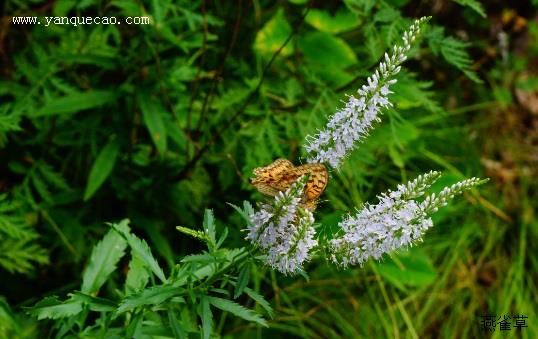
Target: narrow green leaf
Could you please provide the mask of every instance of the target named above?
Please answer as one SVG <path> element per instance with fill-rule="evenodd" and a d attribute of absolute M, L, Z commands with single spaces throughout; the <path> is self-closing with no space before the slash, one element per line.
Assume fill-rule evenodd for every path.
<path fill-rule="evenodd" d="M 187 263 L 191 262 L 200 264 L 205 265 L 218 262 L 217 258 L 213 255 L 205 253 L 206 254 L 196 254 L 184 256 L 181 260 L 182 263 Z"/>
<path fill-rule="evenodd" d="M 109 312 L 114 311 L 117 307 L 116 303 L 108 299 L 91 296 L 80 292 L 74 292 L 72 296 L 72 301 L 80 301 L 89 307 L 90 310 L 98 312 Z"/>
<path fill-rule="evenodd" d="M 188 338 L 188 335 L 186 331 L 185 331 L 175 315 L 175 310 L 169 308 L 168 312 L 168 316 L 170 327 L 173 333 L 175 338 L 183 339 L 184 338 Z"/>
<path fill-rule="evenodd" d="M 135 312 L 131 319 L 130 323 L 129 324 L 126 329 L 125 337 L 128 338 L 134 338 L 139 337 L 136 335 L 140 333 L 140 329 L 142 325 L 142 321 L 144 316 L 144 311 L 139 311 L 141 312 Z"/>
<path fill-rule="evenodd" d="M 263 297 L 263 296 L 251 289 L 247 287 L 244 290 L 247 295 L 252 299 L 258 303 L 267 313 L 272 319 L 274 314 L 273 310 L 269 303 Z"/>
<path fill-rule="evenodd" d="M 243 292 L 249 281 L 250 275 L 250 264 L 249 266 L 248 263 L 244 265 L 239 274 L 237 282 L 235 286 L 234 293 L 234 299 L 237 299 Z"/>
<path fill-rule="evenodd" d="M 158 151 L 161 155 L 165 153 L 167 149 L 167 131 L 163 119 L 165 111 L 161 103 L 150 96 L 145 92 L 141 92 L 138 96 L 139 105 L 142 112 L 144 122 Z"/>
<path fill-rule="evenodd" d="M 144 315 L 144 321 L 140 327 L 137 331 L 133 336 L 133 338 L 170 338 L 174 335 L 169 326 L 159 324 L 155 324 L 155 323 L 151 321 L 147 321 L 147 319 Z"/>
<path fill-rule="evenodd" d="M 220 248 L 224 242 L 228 235 L 228 231 L 229 232 L 227 227 L 225 227 L 220 236 L 219 239 L 216 244 L 216 249 Z"/>
<path fill-rule="evenodd" d="M 100 152 L 91 168 L 83 200 L 85 201 L 89 200 L 109 176 L 116 162 L 119 151 L 119 143 L 114 138 L 106 144 Z"/>
<path fill-rule="evenodd" d="M 81 290 L 83 293 L 92 294 L 96 294 L 108 278 L 112 272 L 116 269 L 116 265 L 125 253 L 127 243 L 122 236 L 112 229 L 111 229 L 99 243 L 93 248 L 88 265 L 83 275 L 83 280 Z M 128 220 L 124 220 L 119 223 L 128 228 Z"/>
<path fill-rule="evenodd" d="M 265 320 L 259 314 L 236 303 L 225 299 L 214 297 L 207 297 L 211 305 L 215 306 L 215 307 L 233 314 L 248 321 L 254 322 L 262 326 L 266 327 L 268 326 Z"/>
<path fill-rule="evenodd" d="M 59 98 L 55 98 L 46 104 L 39 110 L 32 115 L 35 116 L 47 116 L 66 113 L 74 113 L 80 111 L 97 107 L 106 104 L 106 103 L 115 101 L 116 96 L 114 91 L 93 90 L 86 92 L 70 94 Z"/>
<path fill-rule="evenodd" d="M 48 297 L 44 299 L 39 302 L 28 311 L 29 314 L 36 316 L 38 320 L 47 319 L 56 319 L 75 316 L 81 312 L 83 308 L 83 303 L 79 300 L 68 300 L 64 302 L 59 301 L 56 296 Z"/>
<path fill-rule="evenodd" d="M 208 297 L 204 295 L 200 297 L 201 307 L 202 332 L 203 336 L 204 339 L 209 339 L 211 335 L 212 329 L 212 313 L 210 307 L 209 301 L 209 297 Z"/>
<path fill-rule="evenodd" d="M 180 294 L 184 293 L 184 289 L 169 285 L 161 285 L 142 290 L 141 292 L 130 295 L 121 301 L 120 305 L 117 310 L 118 314 L 128 311 L 140 306 L 145 305 L 156 305 L 160 304 L 169 299 Z"/>
<path fill-rule="evenodd" d="M 216 244 L 215 220 L 214 218 L 213 211 L 209 209 L 206 209 L 205 211 L 203 225 L 204 230 L 206 233 L 208 237 L 210 247 L 214 247 Z"/>
<path fill-rule="evenodd" d="M 147 243 L 142 239 L 140 239 L 131 233 L 127 230 L 119 228 L 115 225 L 112 225 L 120 234 L 124 236 L 132 250 L 150 269 L 164 284 L 167 280 L 162 269 L 153 255 Z"/>

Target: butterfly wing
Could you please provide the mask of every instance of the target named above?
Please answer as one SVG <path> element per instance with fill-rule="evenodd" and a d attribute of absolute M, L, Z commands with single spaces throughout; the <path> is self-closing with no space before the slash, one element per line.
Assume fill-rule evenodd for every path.
<path fill-rule="evenodd" d="M 313 200 L 319 198 L 324 191 L 328 183 L 329 175 L 326 167 L 322 164 L 313 164 L 311 169 L 312 173 L 306 185 L 306 192 L 308 199 Z"/>
<path fill-rule="evenodd" d="M 282 189 L 282 185 L 279 184 L 281 180 L 282 175 L 294 169 L 294 165 L 290 161 L 286 159 L 277 159 L 271 164 L 265 167 L 259 167 L 254 169 L 253 172 L 256 177 L 251 180 L 251 183 L 263 194 L 271 196 L 275 196 L 278 192 L 286 190 L 287 188 Z"/>
<path fill-rule="evenodd" d="M 322 194 L 326 187 L 328 182 L 328 172 L 326 168 L 323 164 L 306 164 L 294 168 L 291 170 L 283 174 L 280 183 L 279 189 L 286 189 L 300 177 L 309 173 L 311 174 L 305 186 L 305 195 L 308 200 L 315 200 Z"/>

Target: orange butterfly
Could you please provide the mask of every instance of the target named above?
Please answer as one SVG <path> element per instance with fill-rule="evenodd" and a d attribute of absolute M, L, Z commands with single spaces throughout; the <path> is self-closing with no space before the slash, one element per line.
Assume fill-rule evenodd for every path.
<path fill-rule="evenodd" d="M 281 192 L 286 191 L 297 179 L 306 174 L 311 173 L 304 189 L 304 195 L 302 201 L 303 206 L 311 210 L 315 210 L 317 204 L 317 200 L 326 188 L 328 181 L 328 172 L 326 168 L 323 164 L 307 164 L 295 167 L 289 160 L 283 159 L 277 159 L 271 164 L 265 167 L 261 167 L 255 168 L 253 172 L 256 177 L 251 180 L 251 183 L 263 194 L 270 196 L 274 196 Z"/>

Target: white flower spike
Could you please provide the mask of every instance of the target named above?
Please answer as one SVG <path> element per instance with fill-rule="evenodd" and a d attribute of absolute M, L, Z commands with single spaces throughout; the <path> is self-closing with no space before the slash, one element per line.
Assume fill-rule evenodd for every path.
<path fill-rule="evenodd" d="M 405 185 L 398 185 L 398 189 L 379 196 L 379 202 L 376 206 L 367 204 L 353 216 L 349 215 L 338 224 L 342 232 L 340 236 L 330 241 L 331 260 L 338 265 L 345 267 L 352 265 L 361 265 L 370 258 L 380 259 L 384 253 L 388 253 L 396 249 L 408 246 L 420 240 L 425 231 L 434 225 L 428 214 L 435 212 L 437 208 L 446 205 L 449 199 L 482 183 L 478 178 L 472 178 L 459 182 L 449 187 L 445 187 L 438 195 L 432 194 L 428 196 L 421 202 L 414 200 L 423 195 L 425 190 L 439 178 L 440 173 L 432 171 L 419 177 Z"/>
<path fill-rule="evenodd" d="M 391 106 L 388 96 L 391 92 L 388 88 L 397 81 L 393 78 L 401 69 L 400 64 L 405 61 L 412 44 L 418 37 L 424 24 L 431 18 L 424 17 L 415 21 L 403 35 L 403 45 L 395 45 L 390 56 L 385 52 L 384 60 L 378 66 L 374 73 L 367 79 L 367 83 L 358 90 L 358 97 L 351 95 L 344 107 L 331 116 L 325 128 L 314 136 L 306 136 L 307 143 L 305 148 L 308 155 L 307 163 L 327 163 L 334 168 L 338 168 L 343 160 L 361 139 L 368 135 L 374 121 L 379 121 L 380 109 Z"/>
<path fill-rule="evenodd" d="M 257 245 L 266 256 L 265 263 L 284 274 L 292 274 L 302 270 L 302 266 L 310 257 L 310 250 L 319 243 L 315 240 L 314 217 L 311 211 L 301 206 L 300 202 L 308 176 L 303 176 L 296 181 L 285 193 L 280 192 L 271 203 L 262 205 L 259 211 L 251 215 L 246 239 Z"/>

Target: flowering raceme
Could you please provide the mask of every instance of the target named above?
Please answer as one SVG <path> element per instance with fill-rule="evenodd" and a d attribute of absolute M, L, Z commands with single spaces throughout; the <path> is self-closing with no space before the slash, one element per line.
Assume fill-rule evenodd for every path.
<path fill-rule="evenodd" d="M 357 264 L 361 265 L 371 257 L 379 260 L 382 255 L 398 248 L 410 245 L 414 242 L 419 241 L 426 230 L 434 225 L 428 214 L 436 211 L 438 207 L 446 205 L 449 199 L 481 183 L 480 179 L 472 178 L 459 182 L 449 187 L 445 187 L 438 195 L 432 194 L 428 196 L 421 202 L 414 200 L 423 195 L 425 190 L 439 178 L 440 173 L 433 171 L 418 177 L 405 185 L 398 185 L 398 189 L 379 196 L 379 203 L 375 205 L 367 204 L 354 215 L 349 215 L 338 224 L 343 234 L 330 241 L 331 260 L 335 263 L 344 267 Z"/>
<path fill-rule="evenodd" d="M 319 132 L 314 136 L 307 136 L 307 143 L 305 147 L 308 157 L 307 162 L 312 163 L 328 163 L 334 168 L 338 168 L 341 162 L 354 147 L 356 143 L 366 136 L 372 127 L 372 123 L 379 120 L 380 109 L 392 106 L 387 96 L 391 93 L 389 86 L 396 83 L 396 79 L 392 79 L 401 69 L 401 65 L 406 59 L 412 43 L 416 40 L 420 33 L 423 25 L 428 21 L 430 17 L 424 17 L 415 21 L 403 35 L 403 46 L 395 45 L 390 56 L 385 52 L 384 60 L 378 66 L 373 75 L 368 78 L 367 83 L 358 90 L 358 98 L 351 95 L 344 107 L 332 116 L 327 124 L 325 129 Z"/>
<path fill-rule="evenodd" d="M 300 205 L 302 195 L 308 176 L 302 176 L 288 190 L 279 193 L 270 204 L 263 204 L 259 211 L 251 215 L 246 239 L 257 245 L 266 256 L 265 263 L 285 274 L 294 273 L 302 269 L 303 263 L 309 259 L 309 251 L 318 244 L 314 238 L 315 232 L 313 227 L 314 219 L 312 212 Z"/>

